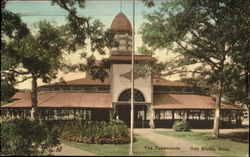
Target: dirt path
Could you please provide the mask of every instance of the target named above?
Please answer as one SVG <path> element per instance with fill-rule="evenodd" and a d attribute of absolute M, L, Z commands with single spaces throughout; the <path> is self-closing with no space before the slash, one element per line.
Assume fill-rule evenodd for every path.
<path fill-rule="evenodd" d="M 61 152 L 56 152 L 54 153 L 56 157 L 57 156 L 96 156 L 95 154 L 85 151 L 84 151 L 80 149 L 76 148 L 63 144 L 61 144 L 62 148 Z"/>
<path fill-rule="evenodd" d="M 135 129 L 135 134 L 152 142 L 156 144 L 157 148 L 155 147 L 151 149 L 156 151 L 158 148 L 164 150 L 167 157 L 168 156 L 216 156 L 218 155 L 211 151 L 201 151 L 201 147 L 197 145 L 190 142 L 172 137 L 167 136 L 156 133 L 154 131 L 158 130 L 156 129 L 153 130 L 149 129 Z M 199 148 L 199 150 L 196 149 Z"/>

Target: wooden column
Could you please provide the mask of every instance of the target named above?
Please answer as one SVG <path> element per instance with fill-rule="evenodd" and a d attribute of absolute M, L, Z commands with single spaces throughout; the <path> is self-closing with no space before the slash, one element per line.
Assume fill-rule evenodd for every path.
<path fill-rule="evenodd" d="M 241 125 L 241 117 L 240 112 L 241 111 L 237 110 L 236 117 L 236 123 L 237 125 Z"/>
<path fill-rule="evenodd" d="M 172 120 L 176 119 L 175 118 L 174 113 L 175 115 L 175 111 L 173 110 L 172 110 Z"/>
<path fill-rule="evenodd" d="M 84 120 L 83 117 L 83 109 L 81 107 L 80 114 L 82 121 Z"/>
<path fill-rule="evenodd" d="M 114 108 L 111 108 L 109 111 L 109 120 L 112 121 L 113 120 L 114 112 Z"/>
<path fill-rule="evenodd" d="M 69 112 L 70 112 L 68 108 L 67 107 L 68 119 L 69 121 Z"/>
<path fill-rule="evenodd" d="M 116 112 L 116 120 L 119 120 L 119 112 L 117 104 L 116 103 L 116 108 L 115 106 Z"/>
<path fill-rule="evenodd" d="M 205 112 L 205 120 L 208 120 L 208 116 L 207 111 L 203 111 Z"/>
<path fill-rule="evenodd" d="M 232 113 L 230 109 L 229 111 L 229 115 L 228 113 L 229 117 L 229 121 L 231 124 L 231 119 Z"/>
<path fill-rule="evenodd" d="M 187 120 L 187 111 L 186 110 L 182 110 L 182 120 L 185 121 Z"/>
<path fill-rule="evenodd" d="M 92 120 L 92 115 L 91 117 L 92 113 L 91 115 L 92 109 L 88 109 L 87 111 L 88 115 L 88 120 Z"/>
<path fill-rule="evenodd" d="M 221 117 L 224 122 L 224 118 L 225 116 L 224 117 L 225 111 L 223 110 L 221 110 Z"/>
<path fill-rule="evenodd" d="M 42 119 L 42 112 L 41 114 L 42 110 L 40 108 L 36 110 L 38 111 L 37 115 L 38 113 L 38 121 L 40 121 L 41 123 Z"/>
<path fill-rule="evenodd" d="M 74 119 L 78 119 L 76 117 L 76 109 L 74 109 Z"/>

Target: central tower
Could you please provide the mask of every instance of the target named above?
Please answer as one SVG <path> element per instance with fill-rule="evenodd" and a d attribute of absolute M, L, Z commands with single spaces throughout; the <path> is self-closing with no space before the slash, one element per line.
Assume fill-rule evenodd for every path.
<path fill-rule="evenodd" d="M 132 33 L 133 29 L 129 20 L 123 13 L 119 13 L 114 19 L 111 25 L 110 29 L 114 32 L 115 36 L 115 40 L 119 43 L 118 47 L 112 48 L 110 51 L 110 55 L 109 60 L 111 64 L 110 72 L 112 81 L 111 86 L 111 95 L 112 105 L 116 111 L 116 118 L 121 119 L 130 126 L 130 113 L 131 105 L 130 107 L 131 99 L 131 70 L 132 48 Z M 135 126 L 139 124 L 141 125 L 146 119 L 146 113 L 148 110 L 149 105 L 151 105 L 152 101 L 152 78 L 151 73 L 146 76 L 142 76 L 136 73 L 136 70 L 134 73 L 134 118 Z M 135 55 L 135 65 L 139 65 L 138 63 L 142 61 L 143 62 L 151 60 L 152 56 L 139 55 Z M 136 126 L 139 127 L 144 127 L 142 126 Z"/>
<path fill-rule="evenodd" d="M 131 55 L 132 53 L 132 29 L 131 24 L 127 17 L 126 17 L 121 11 L 114 19 L 111 25 L 111 28 L 110 28 L 115 34 L 115 38 L 118 43 L 119 41 L 119 46 L 111 49 L 111 55 Z"/>

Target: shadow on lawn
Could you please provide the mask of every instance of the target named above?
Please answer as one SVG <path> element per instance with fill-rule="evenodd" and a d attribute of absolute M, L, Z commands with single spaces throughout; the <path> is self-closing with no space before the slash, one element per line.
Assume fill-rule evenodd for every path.
<path fill-rule="evenodd" d="M 230 140 L 235 142 L 248 143 L 249 132 L 242 132 L 238 131 L 240 132 L 226 133 L 221 133 L 219 139 L 214 139 L 210 136 L 212 135 L 204 132 L 201 132 L 195 135 L 196 138 L 199 139 L 202 137 L 202 140 L 205 141 L 218 140 L 225 139 Z M 180 136 L 184 136 L 186 135 L 182 135 Z M 187 136 L 191 136 L 193 135 L 189 135 Z"/>
<path fill-rule="evenodd" d="M 221 134 L 220 137 L 222 139 L 228 139 L 236 142 L 247 143 L 248 143 L 249 132 L 235 132 L 233 133 Z"/>

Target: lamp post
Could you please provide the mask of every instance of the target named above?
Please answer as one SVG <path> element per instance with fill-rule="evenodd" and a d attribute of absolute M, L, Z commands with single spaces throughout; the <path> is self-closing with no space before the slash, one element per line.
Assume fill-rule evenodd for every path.
<path fill-rule="evenodd" d="M 130 126 L 130 150 L 129 155 L 133 156 L 133 137 L 134 121 L 134 61 L 135 45 L 135 0 L 133 0 L 133 21 L 132 26 L 133 24 L 132 29 L 132 49 L 131 66 L 131 109 Z"/>

